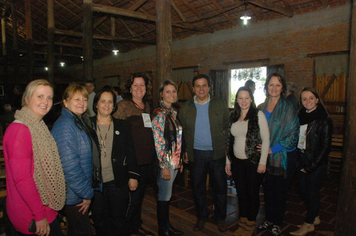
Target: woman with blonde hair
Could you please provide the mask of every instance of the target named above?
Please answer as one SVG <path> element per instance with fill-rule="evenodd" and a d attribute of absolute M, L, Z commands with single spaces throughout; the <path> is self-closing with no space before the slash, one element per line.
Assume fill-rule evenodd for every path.
<path fill-rule="evenodd" d="M 174 228 L 169 221 L 169 204 L 172 194 L 173 183 L 180 168 L 181 172 L 183 169 L 181 158 L 182 136 L 182 128 L 180 123 L 177 118 L 177 112 L 172 106 L 172 104 L 178 101 L 177 92 L 178 90 L 176 84 L 170 80 L 166 80 L 161 84 L 159 91 L 161 98 L 160 107 L 156 108 L 154 112 L 152 123 L 153 134 L 157 156 L 159 163 L 159 169 L 157 179 L 158 190 L 157 213 L 157 217 L 159 229 L 158 234 L 159 236 L 182 235 L 183 232 Z"/>
<path fill-rule="evenodd" d="M 98 188 L 101 181 L 100 155 L 98 139 L 95 131 L 88 116 L 85 112 L 88 104 L 88 92 L 83 86 L 76 84 L 72 84 L 65 89 L 63 96 L 63 102 L 64 106 L 62 109 L 61 115 L 55 123 L 51 131 L 55 140 L 56 140 L 65 176 L 67 187 L 67 193 L 64 211 L 69 222 L 67 236 L 75 235 L 92 236 L 92 231 L 88 213 L 92 198 L 94 194 L 94 188 Z"/>
<path fill-rule="evenodd" d="M 30 234 L 58 236 L 62 235 L 60 226 L 57 218 L 58 212 L 64 205 L 66 192 L 65 191 L 65 183 L 63 171 L 56 143 L 43 120 L 43 118 L 49 111 L 53 104 L 53 91 L 52 87 L 48 81 L 42 79 L 30 82 L 27 86 L 22 99 L 22 108 L 15 113 L 15 121 L 9 125 L 5 134 L 3 142 L 5 161 L 7 190 L 6 207 L 7 213 L 11 222 L 15 229 L 20 234 Z"/>

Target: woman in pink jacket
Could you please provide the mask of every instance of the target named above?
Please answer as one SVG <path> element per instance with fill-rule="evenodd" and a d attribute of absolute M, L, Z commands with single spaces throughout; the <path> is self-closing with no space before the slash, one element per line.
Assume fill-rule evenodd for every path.
<path fill-rule="evenodd" d="M 53 89 L 47 80 L 35 80 L 28 84 L 22 98 L 22 109 L 15 112 L 15 121 L 7 128 L 3 142 L 6 171 L 7 197 L 6 202 L 7 214 L 12 224 L 19 235 L 25 235 L 32 234 L 41 235 L 62 236 L 61 230 L 57 216 L 58 212 L 64 205 L 66 192 L 65 191 L 65 183 L 63 171 L 56 144 L 46 125 L 42 119 L 48 112 L 51 108 L 53 103 Z"/>

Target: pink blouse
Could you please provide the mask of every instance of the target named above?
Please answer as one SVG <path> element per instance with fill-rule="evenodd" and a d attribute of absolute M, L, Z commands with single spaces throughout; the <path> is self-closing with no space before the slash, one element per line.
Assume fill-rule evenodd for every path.
<path fill-rule="evenodd" d="M 32 234 L 28 231 L 31 220 L 39 221 L 46 218 L 50 224 L 56 217 L 58 213 L 49 207 L 43 205 L 35 184 L 33 177 L 34 169 L 34 164 L 31 135 L 28 127 L 21 123 L 13 122 L 7 129 L 4 137 L 3 144 L 5 161 L 7 196 L 6 201 L 7 213 L 11 222 L 16 230 L 24 234 Z"/>

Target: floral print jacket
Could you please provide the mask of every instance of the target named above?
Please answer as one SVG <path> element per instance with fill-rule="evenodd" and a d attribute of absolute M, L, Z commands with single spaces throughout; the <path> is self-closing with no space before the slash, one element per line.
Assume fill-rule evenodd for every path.
<path fill-rule="evenodd" d="M 176 151 L 181 151 L 182 141 L 182 128 L 179 122 L 176 118 L 177 112 L 172 108 L 159 107 L 154 110 L 153 114 L 152 125 L 153 135 L 155 143 L 155 147 L 157 155 L 159 161 L 159 165 L 161 169 L 168 168 L 173 170 L 179 168 L 181 164 L 181 160 L 180 156 L 175 157 L 171 154 Z M 164 132 L 166 121 L 167 115 L 171 115 L 175 127 L 171 127 L 171 130 L 176 129 L 176 137 L 177 143 L 173 142 L 171 146 L 171 150 L 167 151 L 167 141 L 164 136 Z M 169 121 L 168 124 L 172 124 Z"/>

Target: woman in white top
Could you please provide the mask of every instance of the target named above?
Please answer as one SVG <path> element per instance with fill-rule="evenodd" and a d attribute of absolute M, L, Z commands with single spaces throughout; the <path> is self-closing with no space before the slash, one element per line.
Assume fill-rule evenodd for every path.
<path fill-rule="evenodd" d="M 266 168 L 266 164 L 270 142 L 269 141 L 269 133 L 268 124 L 265 115 L 256 108 L 253 95 L 250 89 L 246 87 L 241 87 L 237 92 L 234 107 L 229 119 L 230 127 L 229 154 L 229 159 L 227 159 L 226 172 L 228 175 L 232 175 L 235 182 L 238 196 L 239 214 L 240 218 L 239 227 L 234 233 L 234 235 L 245 235 L 243 236 L 253 235 L 255 227 L 255 222 L 260 205 L 259 194 L 259 190 Z"/>

